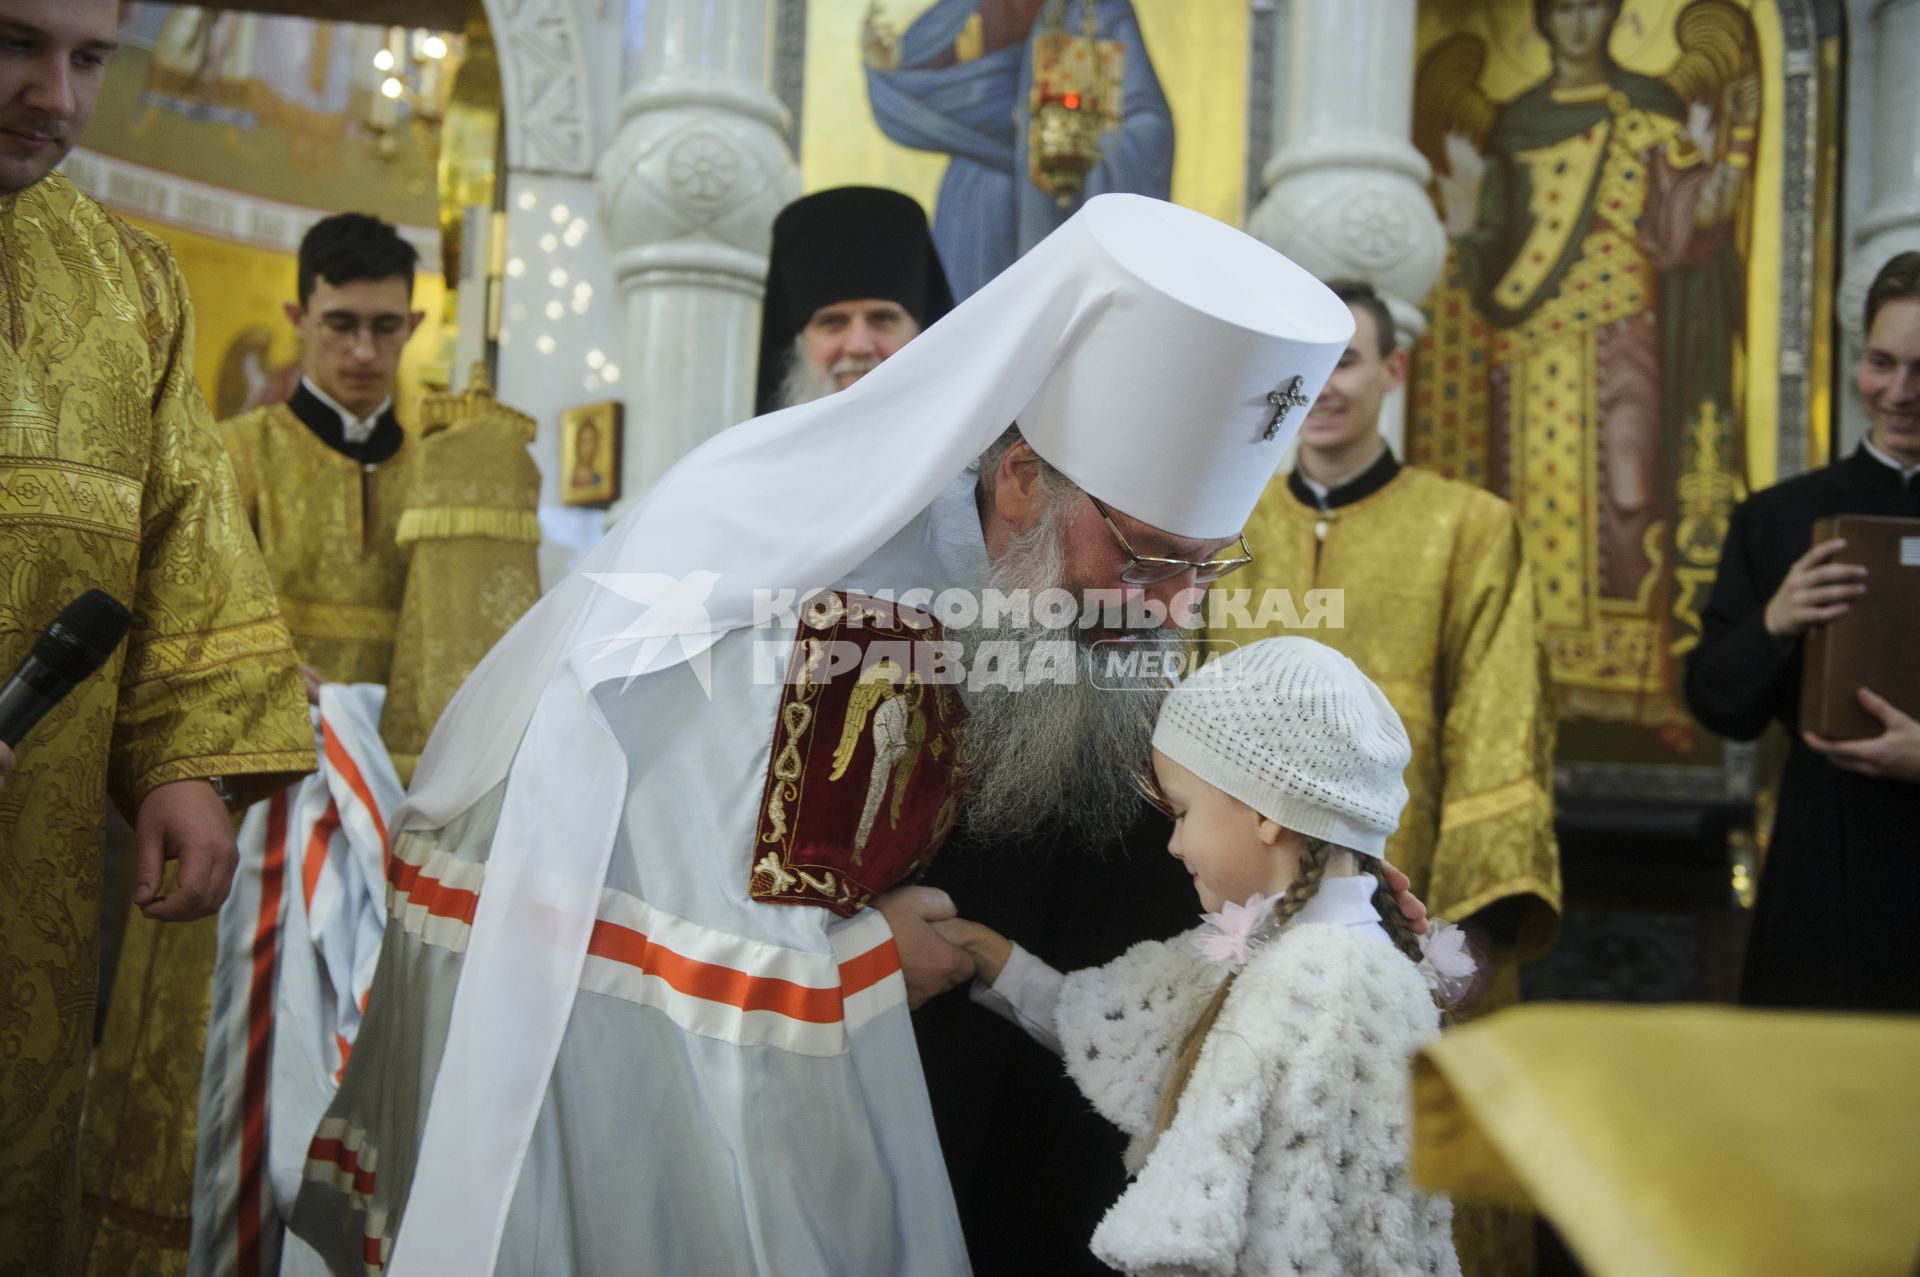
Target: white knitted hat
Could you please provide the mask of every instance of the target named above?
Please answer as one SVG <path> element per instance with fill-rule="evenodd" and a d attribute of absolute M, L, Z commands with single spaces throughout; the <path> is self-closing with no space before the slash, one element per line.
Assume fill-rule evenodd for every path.
<path fill-rule="evenodd" d="M 1411 756 L 1406 728 L 1386 697 L 1347 656 L 1305 637 L 1277 637 L 1234 649 L 1199 668 L 1168 695 L 1155 726 L 1153 747 L 1200 778 L 1286 828 L 1383 859 L 1385 843 L 1396 828 L 1408 795 L 1402 776 Z"/>

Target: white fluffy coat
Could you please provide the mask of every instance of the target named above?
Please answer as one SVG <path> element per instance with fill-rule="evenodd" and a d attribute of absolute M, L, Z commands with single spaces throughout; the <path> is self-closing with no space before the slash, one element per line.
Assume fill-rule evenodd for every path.
<path fill-rule="evenodd" d="M 1256 952 L 1236 982 L 1204 1046 L 1170 1127 L 1155 1141 L 1152 1128 L 1170 1063 L 1224 974 L 1194 951 L 1191 935 L 1137 945 L 1110 964 L 1068 975 L 1055 1020 L 1070 1074 L 1097 1109 L 1133 1137 L 1126 1159 L 1137 1177 L 1099 1225 L 1092 1248 L 1104 1262 L 1135 1277 L 1203 1274 L 1214 1277 L 1393 1277 L 1458 1274 L 1448 1199 L 1417 1192 L 1408 1179 L 1409 1059 L 1438 1030 L 1438 1014 L 1417 966 L 1391 946 L 1338 925 L 1296 923 Z"/>

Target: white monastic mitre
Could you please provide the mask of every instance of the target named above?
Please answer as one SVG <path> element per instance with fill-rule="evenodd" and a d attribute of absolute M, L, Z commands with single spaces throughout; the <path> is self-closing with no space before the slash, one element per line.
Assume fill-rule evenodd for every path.
<path fill-rule="evenodd" d="M 1318 281 L 1280 254 L 1231 227 L 1177 206 L 1135 195 L 1098 196 L 1034 252 L 1060 241 L 1063 264 L 1086 275 L 1101 295 L 1084 324 L 1039 338 L 1053 346 L 1051 363 L 1014 419 L 1036 452 L 1106 504 L 1173 535 L 1205 541 L 1238 536 L 1310 404 L 1350 341 L 1355 326 L 1349 308 Z"/>

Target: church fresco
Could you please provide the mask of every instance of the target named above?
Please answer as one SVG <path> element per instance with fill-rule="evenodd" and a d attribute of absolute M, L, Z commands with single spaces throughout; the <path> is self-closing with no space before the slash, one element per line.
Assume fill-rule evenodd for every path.
<path fill-rule="evenodd" d="M 132 4 L 122 24 L 122 45 L 81 145 L 93 151 L 244 193 L 308 207 L 361 209 L 402 225 L 434 225 L 438 219 L 435 134 L 415 125 L 404 104 L 384 98 L 379 87 L 388 74 L 374 61 L 389 39 L 388 28 L 154 3 Z"/>
<path fill-rule="evenodd" d="M 85 186 L 98 174 L 85 163 L 88 152 L 129 164 L 90 192 L 171 247 L 196 305 L 196 370 L 218 417 L 287 398 L 297 381 L 297 350 L 281 305 L 294 297 L 297 271 L 291 246 L 306 223 L 338 210 L 368 211 L 432 241 L 423 229 L 440 223 L 438 122 L 412 116 L 407 100 L 437 102 L 459 64 L 459 48 L 443 37 L 439 57 L 413 56 L 427 35 L 374 26 L 151 3 L 130 4 L 121 24 L 122 44 L 70 173 Z M 404 412 L 440 376 L 447 330 L 440 261 L 429 255 L 416 278 L 415 302 L 428 316 L 402 361 L 398 398 Z M 202 184 L 189 199 L 198 214 L 219 203 L 226 215 L 180 225 L 129 196 L 129 187 L 155 188 L 175 177 Z M 267 235 L 249 219 L 253 200 L 271 201 L 276 227 Z M 408 76 L 408 93 L 396 101 L 379 92 L 390 73 Z"/>
<path fill-rule="evenodd" d="M 912 194 L 931 212 L 934 235 L 958 299 L 973 291 L 1071 214 L 1090 194 L 1125 190 L 1167 198 L 1238 225 L 1244 213 L 1249 15 L 1245 4 L 1165 0 L 814 0 L 808 6 L 800 158 L 807 191 L 845 184 L 883 185 Z"/>
<path fill-rule="evenodd" d="M 1640 743 L 1639 756 L 1701 762 L 1718 747 L 1704 740 L 1680 701 L 1681 660 L 1695 644 L 1732 504 L 1773 479 L 1776 403 L 1769 353 L 1777 349 L 1781 42 L 1778 15 L 1766 0 L 1423 0 L 1416 67 L 1415 140 L 1435 171 L 1431 192 L 1451 242 L 1444 277 L 1425 303 L 1430 325 L 1415 350 L 1407 442 L 1412 461 L 1488 487 L 1515 502 L 1540 589 L 1554 685 L 1567 733 Z"/>

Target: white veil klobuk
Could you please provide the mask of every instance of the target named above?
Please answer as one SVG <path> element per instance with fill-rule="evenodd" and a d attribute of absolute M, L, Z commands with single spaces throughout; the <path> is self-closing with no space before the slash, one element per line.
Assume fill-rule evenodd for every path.
<path fill-rule="evenodd" d="M 569 577 L 530 611 L 473 672 L 433 731 L 395 830 L 442 827 L 505 779 L 507 783 L 391 1272 L 488 1272 L 573 1000 L 626 789 L 628 764 L 591 695 L 596 685 L 668 668 L 703 652 L 728 631 L 751 624 L 757 591 L 826 589 L 873 555 L 1014 422 L 1039 454 L 1110 506 L 1174 535 L 1209 540 L 1237 534 L 1354 329 L 1349 309 L 1303 270 L 1257 241 L 1208 217 L 1141 196 L 1104 195 L 847 391 L 726 429 L 673 466 Z M 659 581 L 658 596 L 636 598 L 595 583 L 598 574 Z"/>

